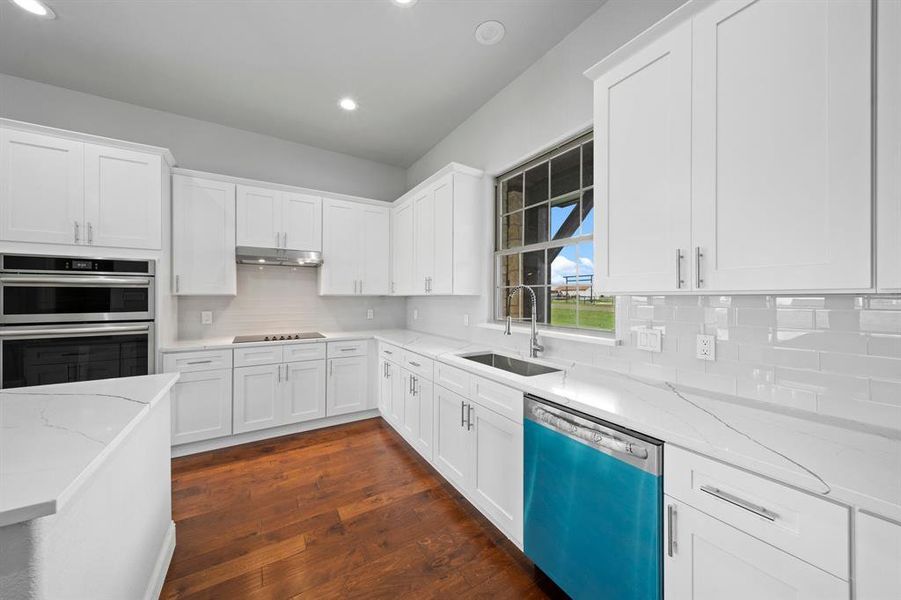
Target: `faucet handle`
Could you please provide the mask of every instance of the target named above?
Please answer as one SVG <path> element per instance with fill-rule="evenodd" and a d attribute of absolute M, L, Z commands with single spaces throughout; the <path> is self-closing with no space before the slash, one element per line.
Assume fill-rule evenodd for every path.
<path fill-rule="evenodd" d="M 512 321 L 512 317 L 508 315 L 506 318 L 504 333 L 504 335 L 512 335 L 511 331 Z"/>

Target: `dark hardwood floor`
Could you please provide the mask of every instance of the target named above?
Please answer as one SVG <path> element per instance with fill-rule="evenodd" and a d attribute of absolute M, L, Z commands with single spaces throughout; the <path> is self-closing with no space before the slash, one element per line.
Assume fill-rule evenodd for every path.
<path fill-rule="evenodd" d="M 457 493 L 380 418 L 176 459 L 172 463 L 173 512 L 177 527 L 177 545 L 161 598 L 493 598 L 558 598 L 563 596 L 508 540 Z"/>

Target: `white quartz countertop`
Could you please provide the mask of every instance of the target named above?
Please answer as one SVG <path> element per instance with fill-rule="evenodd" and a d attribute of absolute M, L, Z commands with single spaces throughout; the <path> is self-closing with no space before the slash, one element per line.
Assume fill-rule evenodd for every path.
<path fill-rule="evenodd" d="M 12 389 L 0 392 L 0 527 L 56 513 L 128 435 L 158 401 L 165 396 L 177 379 L 179 375 L 163 374 Z"/>
<path fill-rule="evenodd" d="M 790 410 L 781 411 L 753 401 L 707 392 L 667 382 L 645 379 L 618 372 L 551 360 L 538 361 L 561 368 L 562 372 L 526 378 L 471 361 L 459 356 L 486 350 L 519 357 L 514 351 L 406 330 L 380 330 L 329 334 L 323 341 L 372 337 L 580 411 L 654 437 L 671 444 L 709 456 L 833 500 L 901 521 L 901 432 L 836 420 Z M 201 342 L 182 342 L 167 351 L 232 346 L 231 341 L 218 345 L 208 340 Z"/>

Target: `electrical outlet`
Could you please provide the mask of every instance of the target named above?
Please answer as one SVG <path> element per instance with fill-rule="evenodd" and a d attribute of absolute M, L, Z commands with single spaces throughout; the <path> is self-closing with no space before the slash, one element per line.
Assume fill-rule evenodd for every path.
<path fill-rule="evenodd" d="M 213 315 L 212 311 L 201 311 L 201 324 L 206 325 L 211 325 L 213 322 Z"/>
<path fill-rule="evenodd" d="M 413 312 L 413 320 L 418 320 L 418 309 L 414 309 Z"/>
<path fill-rule="evenodd" d="M 371 309 L 367 309 L 367 313 L 366 316 L 367 320 L 372 320 L 374 317 L 374 313 L 373 309 L 369 308 Z"/>
<path fill-rule="evenodd" d="M 661 330 L 648 327 L 642 327 L 637 329 L 637 349 L 658 353 L 661 352 L 662 346 L 662 336 L 663 334 Z"/>
<path fill-rule="evenodd" d="M 700 334 L 697 335 L 696 356 L 698 359 L 710 361 L 715 361 L 715 336 Z"/>
<path fill-rule="evenodd" d="M 470 323 L 469 314 L 464 314 L 463 317 L 463 322 L 464 326 L 468 327 Z"/>

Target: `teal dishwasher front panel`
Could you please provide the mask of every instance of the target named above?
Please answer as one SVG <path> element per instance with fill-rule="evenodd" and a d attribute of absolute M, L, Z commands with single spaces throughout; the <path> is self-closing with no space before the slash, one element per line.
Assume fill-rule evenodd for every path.
<path fill-rule="evenodd" d="M 524 423 L 524 547 L 526 555 L 574 600 L 659 600 L 662 596 L 662 477 L 647 472 L 525 418 Z"/>

